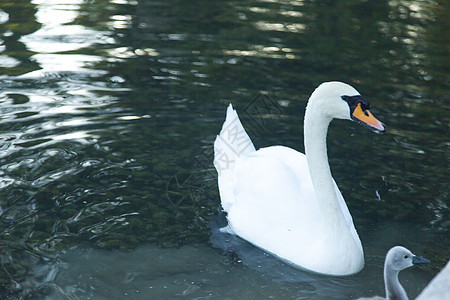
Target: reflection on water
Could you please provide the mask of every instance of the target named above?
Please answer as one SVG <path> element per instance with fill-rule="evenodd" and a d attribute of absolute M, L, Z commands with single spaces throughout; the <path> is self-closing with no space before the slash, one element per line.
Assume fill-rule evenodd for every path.
<path fill-rule="evenodd" d="M 448 38 L 447 34 L 448 3 L 444 1 L 245 1 L 195 2 L 179 1 L 94 0 L 90 1 L 17 0 L 0 2 L 0 297 L 15 298 L 109 299 L 167 297 L 328 298 L 346 299 L 383 293 L 380 269 L 386 249 L 399 243 L 433 260 L 429 268 L 406 271 L 404 283 L 411 296 L 417 294 L 448 258 L 448 166 L 441 162 L 448 160 Z M 227 103 L 234 102 L 257 147 L 282 144 L 302 150 L 302 119 L 306 98 L 320 82 L 337 79 L 354 84 L 372 103 L 377 116 L 388 125 L 388 134 L 374 137 L 353 124 L 335 122 L 330 129 L 329 156 L 334 175 L 346 199 L 366 251 L 367 266 L 359 275 L 340 279 L 319 277 L 295 270 L 242 241 L 226 235 L 217 235 L 217 225 L 213 225 L 220 206 L 212 160 L 212 143 L 222 123 Z M 271 111 L 248 106 L 268 104 L 277 108 Z"/>
<path fill-rule="evenodd" d="M 173 297 L 234 299 L 350 299 L 366 296 L 384 294 L 382 270 L 384 255 L 375 254 L 381 249 L 372 249 L 381 245 L 384 252 L 389 248 L 392 236 L 403 240 L 401 236 L 409 233 L 409 229 L 390 222 L 390 229 L 388 233 L 382 230 L 366 243 L 367 260 L 365 269 L 356 276 L 338 278 L 316 275 L 295 269 L 237 238 L 220 232 L 214 223 L 212 226 L 213 234 L 212 243 L 222 251 L 203 245 L 186 245 L 176 249 L 166 249 L 147 245 L 129 252 L 113 251 L 79 247 L 66 250 L 53 263 L 38 266 L 32 270 L 32 277 L 42 282 L 50 292 L 48 299 L 60 298 L 79 299 L 165 299 Z M 403 272 L 401 280 L 411 298 L 416 297 L 430 279 L 430 275 L 416 267 Z M 424 241 L 416 241 L 416 245 Z"/>

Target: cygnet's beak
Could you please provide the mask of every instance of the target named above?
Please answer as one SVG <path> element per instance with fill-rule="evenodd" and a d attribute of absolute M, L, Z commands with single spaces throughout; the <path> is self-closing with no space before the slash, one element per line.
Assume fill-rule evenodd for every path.
<path fill-rule="evenodd" d="M 377 133 L 381 133 L 385 131 L 385 125 L 374 117 L 371 112 L 367 109 L 363 109 L 361 105 L 361 103 L 358 103 L 351 114 L 351 118 L 361 124 L 367 127 L 373 131 Z"/>
<path fill-rule="evenodd" d="M 429 263 L 431 262 L 427 259 L 422 257 L 416 256 L 414 254 L 412 262 L 414 264 L 420 264 Z"/>

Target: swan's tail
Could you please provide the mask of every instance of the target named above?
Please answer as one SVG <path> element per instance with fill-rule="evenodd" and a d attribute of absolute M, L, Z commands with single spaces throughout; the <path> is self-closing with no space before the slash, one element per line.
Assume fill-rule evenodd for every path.
<path fill-rule="evenodd" d="M 230 103 L 228 107 L 226 115 L 226 119 L 221 130 L 214 143 L 214 165 L 218 173 L 218 178 L 219 188 L 222 204 L 225 211 L 228 211 L 229 205 L 231 205 L 230 201 L 233 201 L 233 195 L 227 195 L 227 193 L 232 192 L 232 186 L 227 186 L 232 183 L 231 172 L 234 168 L 236 160 L 243 155 L 256 151 L 253 144 L 242 125 L 236 112 Z"/>
<path fill-rule="evenodd" d="M 219 176 L 233 168 L 236 158 L 240 157 L 241 155 L 256 151 L 253 144 L 242 125 L 236 112 L 230 103 L 228 107 L 226 115 L 226 119 L 221 130 L 214 143 L 214 165 L 219 175 Z"/>

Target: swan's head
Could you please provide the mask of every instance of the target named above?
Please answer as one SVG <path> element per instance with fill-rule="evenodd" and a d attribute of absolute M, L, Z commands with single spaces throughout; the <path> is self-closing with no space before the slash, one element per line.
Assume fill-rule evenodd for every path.
<path fill-rule="evenodd" d="M 412 254 L 409 250 L 403 247 L 399 246 L 395 246 L 389 250 L 386 256 L 385 264 L 385 268 L 389 268 L 391 270 L 396 271 L 400 271 L 409 267 L 413 266 L 414 264 L 418 264 L 429 263 L 429 260 Z"/>
<path fill-rule="evenodd" d="M 320 106 L 320 110 L 324 112 L 330 118 L 345 119 L 355 121 L 361 124 L 375 132 L 380 133 L 385 131 L 385 125 L 376 119 L 369 110 L 370 108 L 370 104 L 366 99 L 361 96 L 359 92 L 350 85 L 340 82 L 327 82 L 322 84 L 312 93 L 310 100 L 315 99 L 314 101 L 310 101 Z"/>

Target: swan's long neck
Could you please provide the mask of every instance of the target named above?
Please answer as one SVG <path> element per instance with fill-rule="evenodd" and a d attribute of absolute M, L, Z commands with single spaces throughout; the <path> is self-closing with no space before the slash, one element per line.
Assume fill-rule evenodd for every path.
<path fill-rule="evenodd" d="M 408 300 L 407 294 L 406 293 L 404 289 L 401 285 L 398 278 L 399 271 L 396 271 L 391 269 L 387 266 L 385 264 L 384 271 L 384 276 L 386 295 L 386 299 L 389 300 L 395 299 L 398 300 Z"/>
<path fill-rule="evenodd" d="M 333 228 L 338 230 L 343 228 L 340 226 L 345 226 L 346 222 L 338 201 L 328 161 L 326 142 L 326 138 L 329 124 L 332 118 L 321 112 L 320 102 L 311 98 L 308 103 L 305 115 L 304 134 L 305 149 L 309 170 L 319 206 L 325 221 L 328 228 Z"/>

